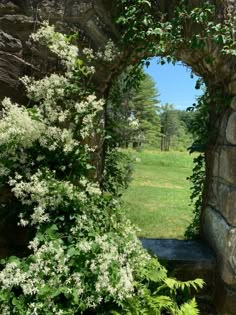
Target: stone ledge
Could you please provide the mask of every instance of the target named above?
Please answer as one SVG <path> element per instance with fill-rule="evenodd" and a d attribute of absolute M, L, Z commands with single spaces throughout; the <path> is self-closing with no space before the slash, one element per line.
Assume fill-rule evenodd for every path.
<path fill-rule="evenodd" d="M 196 267 L 204 265 L 205 267 L 214 268 L 216 264 L 216 258 L 212 250 L 200 241 L 188 240 L 163 239 L 153 239 L 141 238 L 141 241 L 144 247 L 145 248 L 152 251 L 160 260 L 166 260 L 169 262 L 181 264 L 186 264 L 186 263 L 195 265 Z"/>

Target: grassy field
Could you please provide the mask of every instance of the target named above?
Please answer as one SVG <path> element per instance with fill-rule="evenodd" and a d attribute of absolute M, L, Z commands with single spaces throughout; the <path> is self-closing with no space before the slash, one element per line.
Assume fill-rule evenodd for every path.
<path fill-rule="evenodd" d="M 148 151 L 134 153 L 141 161 L 135 165 L 135 170 L 132 183 L 123 196 L 124 206 L 127 211 L 128 216 L 134 224 L 141 229 L 139 236 L 154 238 L 172 238 L 183 239 L 185 229 L 191 221 L 192 216 L 191 209 L 189 205 L 190 189 L 190 183 L 186 179 L 191 173 L 193 157 L 186 152 L 170 152 Z"/>

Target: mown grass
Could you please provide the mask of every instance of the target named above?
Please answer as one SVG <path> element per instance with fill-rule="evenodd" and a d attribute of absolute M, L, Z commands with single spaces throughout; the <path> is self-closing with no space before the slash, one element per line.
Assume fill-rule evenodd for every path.
<path fill-rule="evenodd" d="M 162 152 L 150 151 L 136 152 L 133 154 L 141 161 L 136 164 L 132 182 L 130 186 L 123 196 L 124 204 L 128 216 L 135 225 L 141 230 L 138 236 L 154 238 L 169 238 L 184 239 L 184 233 L 192 218 L 192 212 L 189 205 L 190 199 L 190 183 L 186 178 L 191 175 L 193 157 L 186 152 Z"/>

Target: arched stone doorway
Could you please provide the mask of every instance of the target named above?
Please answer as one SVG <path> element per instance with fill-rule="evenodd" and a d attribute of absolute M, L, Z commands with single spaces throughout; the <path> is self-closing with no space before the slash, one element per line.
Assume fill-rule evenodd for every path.
<path fill-rule="evenodd" d="M 218 46 L 209 38 L 204 44 L 203 48 L 194 50 L 184 47 L 173 52 L 174 56 L 192 68 L 197 73 L 203 77 L 211 95 L 210 114 L 210 128 L 215 131 L 209 139 L 205 149 L 206 163 L 206 177 L 201 225 L 202 237 L 215 251 L 217 255 L 218 270 L 225 289 L 220 293 L 224 304 L 219 314 L 234 314 L 236 290 L 236 213 L 235 209 L 236 201 L 236 164 L 235 160 L 236 150 L 236 100 L 235 57 L 223 55 Z M 17 100 L 24 98 L 18 78 L 25 73 L 43 74 L 47 70 L 53 70 L 56 66 L 55 60 L 49 58 L 45 66 L 45 51 L 39 51 L 30 46 L 27 40 L 30 33 L 34 31 L 38 21 L 45 19 L 49 19 L 51 23 L 57 24 L 58 28 L 68 32 L 77 30 L 81 30 L 84 46 L 91 46 L 96 50 L 104 46 L 110 38 L 119 45 L 120 53 L 108 64 L 97 65 L 97 72 L 94 81 L 98 95 L 103 96 L 107 94 L 113 78 L 129 63 L 134 63 L 144 57 L 151 56 L 152 52 L 144 50 L 145 43 L 135 42 L 136 48 L 140 45 L 142 49 L 134 49 L 133 43 L 119 44 L 124 29 L 114 22 L 119 13 L 116 1 L 101 0 L 39 1 L 2 1 L 0 3 L 0 75 L 1 97 L 10 96 Z M 223 20 L 229 12 L 234 15 L 236 6 L 236 2 L 231 0 L 223 1 L 212 1 L 216 6 L 216 22 Z M 153 15 L 158 18 L 160 11 L 170 20 L 177 2 L 171 1 L 153 1 Z M 218 112 L 218 104 L 215 96 L 220 89 L 222 97 L 230 106 L 224 107 Z M 191 25 L 186 25 L 186 37 L 199 33 L 198 29 Z M 6 231 L 3 223 L 1 229 L 1 238 L 6 241 Z M 190 7 L 197 7 L 201 1 L 192 1 Z M 206 61 L 206 56 L 211 56 L 213 60 L 210 64 Z M 0 199 L 6 198 L 7 193 L 2 190 Z M 98 153 L 97 159 L 102 162 L 102 156 Z M 158 46 L 158 38 L 154 39 Z"/>

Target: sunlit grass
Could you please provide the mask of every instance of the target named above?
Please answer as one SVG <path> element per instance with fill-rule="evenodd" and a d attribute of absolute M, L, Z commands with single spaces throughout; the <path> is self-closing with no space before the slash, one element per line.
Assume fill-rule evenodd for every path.
<path fill-rule="evenodd" d="M 186 179 L 191 173 L 193 157 L 186 152 L 169 152 L 147 151 L 133 153 L 141 160 L 135 166 L 135 170 L 132 183 L 123 196 L 124 204 L 128 216 L 134 224 L 140 228 L 139 236 L 154 238 L 174 238 L 183 239 L 185 230 L 191 221 L 192 215 L 191 209 L 189 205 L 190 199 L 190 183 Z"/>

